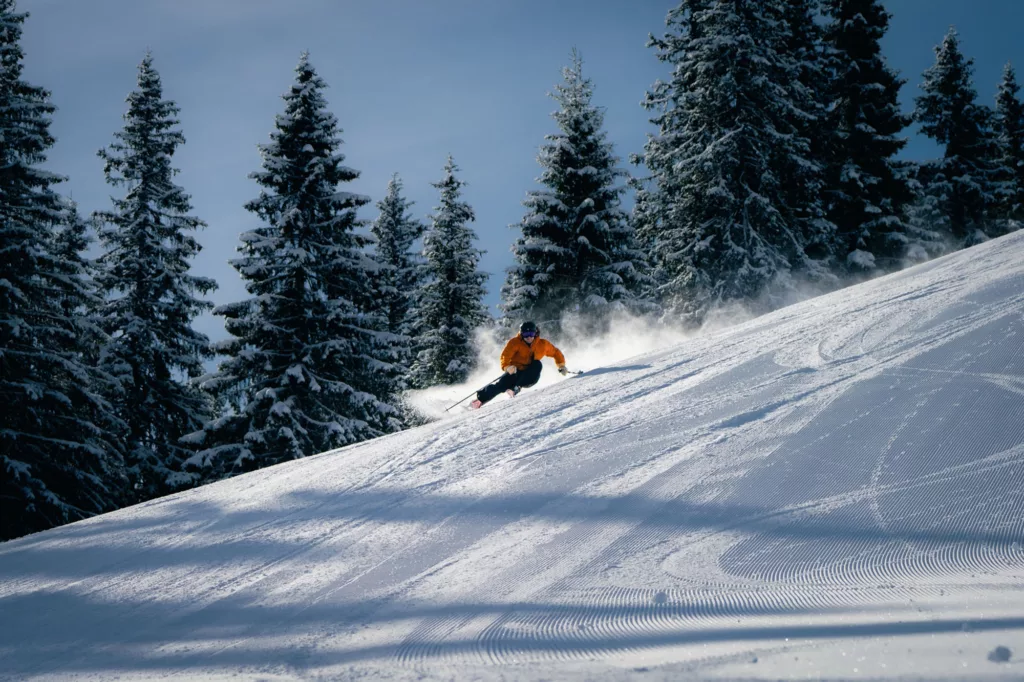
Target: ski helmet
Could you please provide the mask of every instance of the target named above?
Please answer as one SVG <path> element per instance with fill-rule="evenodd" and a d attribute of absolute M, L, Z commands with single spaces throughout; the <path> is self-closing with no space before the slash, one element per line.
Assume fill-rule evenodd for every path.
<path fill-rule="evenodd" d="M 532 333 L 539 336 L 539 330 L 537 326 L 534 322 L 530 321 L 524 321 L 521 325 L 519 330 L 520 334 L 527 333 Z"/>

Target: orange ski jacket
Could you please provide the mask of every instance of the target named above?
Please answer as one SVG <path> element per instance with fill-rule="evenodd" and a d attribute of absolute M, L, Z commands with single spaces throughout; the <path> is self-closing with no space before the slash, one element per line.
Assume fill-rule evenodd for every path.
<path fill-rule="evenodd" d="M 546 339 L 537 337 L 530 345 L 519 334 L 508 341 L 501 354 L 500 363 L 503 370 L 510 365 L 515 365 L 518 371 L 524 369 L 535 359 L 539 360 L 545 357 L 553 357 L 559 368 L 565 364 L 564 354 Z"/>

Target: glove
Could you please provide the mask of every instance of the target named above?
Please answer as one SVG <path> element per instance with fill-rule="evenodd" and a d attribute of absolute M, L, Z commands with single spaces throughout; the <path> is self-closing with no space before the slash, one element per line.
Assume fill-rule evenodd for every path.
<path fill-rule="evenodd" d="M 516 374 L 517 368 L 515 365 L 510 365 L 504 368 L 504 372 L 510 375 Z"/>
<path fill-rule="evenodd" d="M 566 366 L 562 365 L 557 368 L 559 373 L 564 376 L 568 374 L 568 370 Z"/>

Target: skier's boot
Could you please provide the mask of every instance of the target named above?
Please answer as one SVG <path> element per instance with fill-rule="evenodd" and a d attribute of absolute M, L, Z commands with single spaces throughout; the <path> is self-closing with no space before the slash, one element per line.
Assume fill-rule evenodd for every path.
<path fill-rule="evenodd" d="M 512 389 L 509 389 L 505 391 L 509 398 L 513 398 L 517 396 L 521 390 L 521 386 L 517 386 Z"/>
<path fill-rule="evenodd" d="M 479 409 L 482 405 L 483 404 L 481 400 L 477 399 L 473 401 L 470 404 L 471 409 Z"/>

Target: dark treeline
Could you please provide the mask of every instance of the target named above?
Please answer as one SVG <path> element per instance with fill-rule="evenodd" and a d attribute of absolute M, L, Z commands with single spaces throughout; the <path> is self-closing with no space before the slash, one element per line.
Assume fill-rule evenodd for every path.
<path fill-rule="evenodd" d="M 40 169 L 52 144 L 50 94 L 22 79 L 21 29 L 26 17 L 11 0 L 0 0 L 0 402 L 0 539 L 13 538 L 180 490 L 407 428 L 421 419 L 402 405 L 406 390 L 464 382 L 474 369 L 478 333 L 500 334 L 530 318 L 558 338 L 602 333 L 615 315 L 631 315 L 695 329 L 723 305 L 762 314 L 807 293 L 839 288 L 1016 230 L 1024 216 L 1024 110 L 1012 66 L 1005 68 L 993 107 L 978 101 L 971 65 L 952 28 L 939 45 L 911 113 L 897 106 L 903 82 L 886 63 L 879 48 L 890 18 L 878 0 L 682 0 L 648 44 L 667 68 L 667 78 L 650 86 L 643 104 L 654 130 L 628 170 L 607 139 L 593 84 L 575 50 L 551 95 L 559 107 L 539 152 L 540 188 L 527 192 L 496 321 L 486 310 L 472 208 L 461 196 L 466 181 L 454 159 L 439 160 L 437 204 L 424 222 L 414 216 L 397 174 L 384 189 L 373 221 L 361 217 L 373 199 L 344 189 L 360 172 L 343 164 L 341 129 L 325 98 L 326 85 L 304 54 L 253 174 L 252 229 L 240 235 L 234 266 L 247 286 L 248 298 L 214 308 L 206 298 L 218 284 L 189 272 L 204 222 L 193 214 L 187 190 L 175 184 L 174 152 L 184 143 L 174 102 L 165 98 L 152 55 L 144 56 L 122 126 L 100 153 L 114 198 L 108 208 L 86 217 L 56 189 L 65 178 Z M 913 124 L 943 148 L 943 157 L 919 163 L 896 159 Z M 191 327 L 195 317 L 210 309 L 223 319 L 229 339 L 215 344 Z M 217 371 L 203 375 L 204 362 L 217 357 Z"/>

